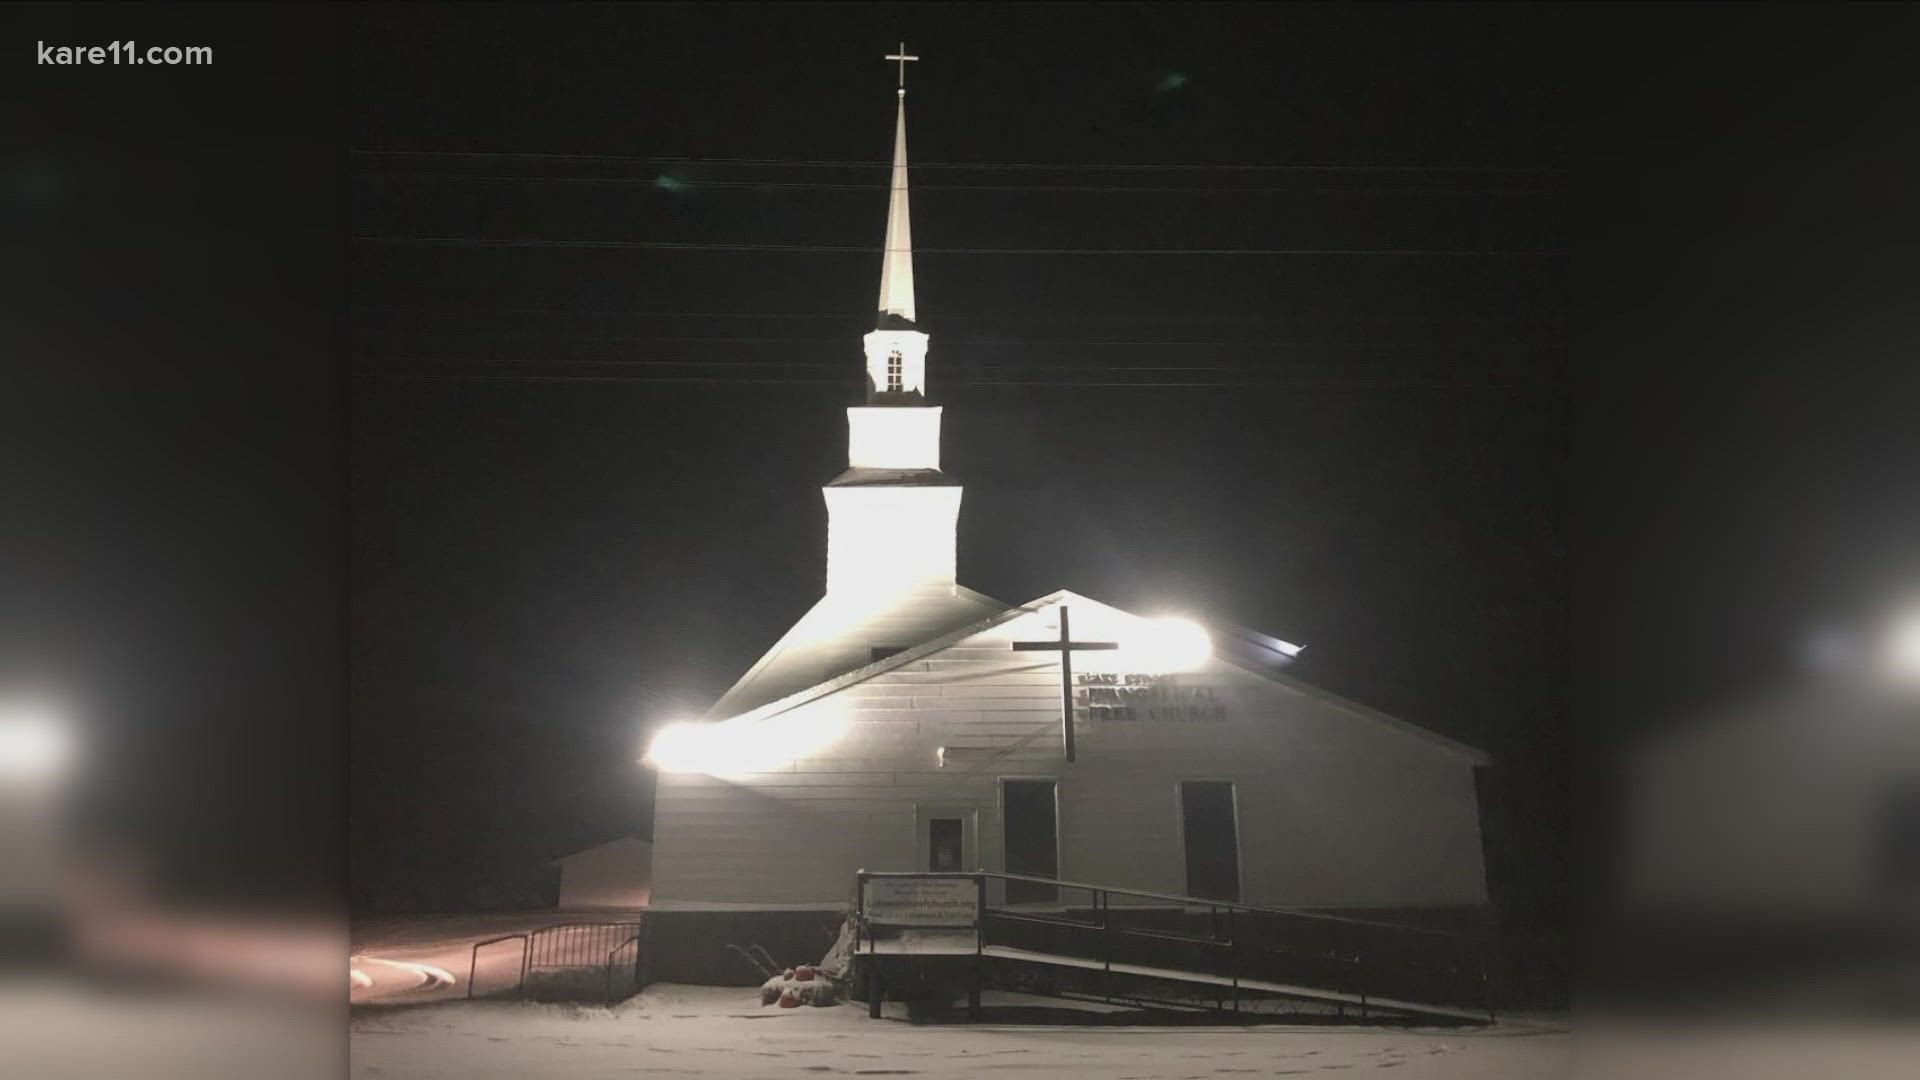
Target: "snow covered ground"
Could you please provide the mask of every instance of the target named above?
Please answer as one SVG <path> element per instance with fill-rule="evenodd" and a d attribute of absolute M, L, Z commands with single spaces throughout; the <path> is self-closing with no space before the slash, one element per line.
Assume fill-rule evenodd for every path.
<path fill-rule="evenodd" d="M 402 920 L 354 926 L 351 1000 L 365 1006 L 352 1017 L 349 1050 L 353 1077 L 387 1080 L 633 1076 L 768 1078 L 802 1075 L 911 1077 L 930 1080 L 985 1074 L 1004 1080 L 1024 1078 L 1122 1080 L 1250 1076 L 1344 1076 L 1355 1070 L 1396 1069 L 1399 1079 L 1523 1080 L 1564 1075 L 1568 1067 L 1568 1037 L 1561 1027 L 1550 1023 L 1507 1022 L 1490 1029 L 1396 1029 L 1345 1027 L 1175 1027 L 910 1024 L 896 1003 L 881 1020 L 869 1019 L 864 1005 L 789 1009 L 759 1006 L 757 989 L 654 985 L 630 1001 L 609 1008 L 500 1001 L 465 1001 L 474 941 L 556 922 L 550 913 Z M 481 990 L 512 984 L 518 965 L 518 944 L 482 949 L 478 973 Z M 986 1005 L 1061 1005 L 1055 1001 L 989 993 Z"/>
<path fill-rule="evenodd" d="M 1482 1030 L 1261 1027 L 1150 1028 L 908 1023 L 895 1004 L 883 1020 L 869 1019 L 863 1006 L 785 1009 L 758 1006 L 756 990 L 656 984 L 631 1001 L 609 1008 L 503 1002 L 443 1003 L 418 1008 L 362 1010 L 351 1019 L 351 1076 L 384 1080 L 440 1078 L 574 1078 L 651 1076 L 789 1079 L 797 1075 L 892 1076 L 937 1080 L 985 1075 L 1006 1080 L 1043 1076 L 1053 1080 L 1231 1080 L 1236 1076 L 1347 1076 L 1356 1070 L 1397 1069 L 1400 1080 L 1528 1080 L 1567 1074 L 1568 1035 L 1550 1024 L 1513 1022 Z"/>

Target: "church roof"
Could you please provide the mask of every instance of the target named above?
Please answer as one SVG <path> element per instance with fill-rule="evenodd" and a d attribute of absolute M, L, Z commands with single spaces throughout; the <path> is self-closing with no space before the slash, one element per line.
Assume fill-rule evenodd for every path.
<path fill-rule="evenodd" d="M 609 849 L 620 848 L 643 848 L 650 852 L 652 848 L 652 841 L 647 838 L 630 835 L 616 838 L 573 853 L 555 858 L 549 861 L 549 866 L 562 866 L 572 861 L 597 854 Z"/>
<path fill-rule="evenodd" d="M 722 719 L 754 711 L 872 665 L 875 647 L 902 649 L 941 637 L 1008 608 L 1005 603 L 959 585 L 933 585 L 899 594 L 885 603 L 849 603 L 830 594 L 816 603 L 706 712 L 709 719 Z"/>
<path fill-rule="evenodd" d="M 1227 624 L 1210 624 L 1216 657 L 1231 665 L 1337 709 L 1356 718 L 1383 725 L 1484 766 L 1491 763 L 1491 757 L 1482 750 L 1282 674 L 1300 648 L 1258 632 Z M 1065 602 L 1122 610 L 1061 589 L 1023 605 L 1001 608 L 988 616 L 924 640 L 897 653 L 848 670 L 741 711 L 721 709 L 726 697 L 709 712 L 710 719 L 765 720 L 918 660 L 1006 622 Z M 977 600 L 991 602 L 989 597 L 964 590 Z"/>
<path fill-rule="evenodd" d="M 897 469 L 857 467 L 847 469 L 826 486 L 833 487 L 886 486 L 960 486 L 960 481 L 936 469 Z"/>

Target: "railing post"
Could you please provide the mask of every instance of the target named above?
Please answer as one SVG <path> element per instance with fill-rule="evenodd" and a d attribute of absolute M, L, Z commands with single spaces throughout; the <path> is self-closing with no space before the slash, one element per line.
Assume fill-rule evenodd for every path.
<path fill-rule="evenodd" d="M 1111 955 L 1115 933 L 1111 913 L 1111 894 L 1104 890 L 1097 890 L 1095 894 L 1101 914 L 1100 950 L 1103 963 L 1103 995 L 1107 1003 L 1111 1004 L 1113 1000 L 1112 959 Z"/>
<path fill-rule="evenodd" d="M 523 944 L 522 964 L 517 988 L 520 999 L 524 1001 L 527 995 L 527 980 L 532 964 L 532 954 L 535 947 L 534 943 L 538 938 L 538 932 L 528 937 Z"/>
<path fill-rule="evenodd" d="M 1241 963 L 1241 951 L 1234 918 L 1234 909 L 1229 908 L 1228 913 L 1228 932 L 1229 960 L 1233 991 L 1233 1012 L 1237 1017 L 1239 1010 L 1239 987 Z"/>
<path fill-rule="evenodd" d="M 975 920 L 976 940 L 976 958 L 984 952 L 984 938 L 986 930 L 986 876 L 980 872 L 973 875 L 976 886 L 976 916 Z"/>
<path fill-rule="evenodd" d="M 986 880 L 984 874 L 975 873 L 973 877 L 976 888 L 976 912 L 975 916 L 976 950 L 971 972 L 968 1003 L 970 1021 L 977 1022 L 980 1016 L 984 959 L 984 940 L 986 929 Z"/>
<path fill-rule="evenodd" d="M 1209 904 L 1209 915 L 1210 939 L 1217 944 L 1220 940 L 1220 934 L 1219 930 L 1220 922 L 1219 914 L 1220 910 L 1218 904 Z M 1224 1010 L 1224 1005 L 1216 989 L 1216 1010 Z"/>
<path fill-rule="evenodd" d="M 1360 997 L 1360 1016 L 1363 1021 L 1367 1020 L 1369 1016 L 1366 971 L 1360 954 L 1355 955 L 1355 975 Z"/>

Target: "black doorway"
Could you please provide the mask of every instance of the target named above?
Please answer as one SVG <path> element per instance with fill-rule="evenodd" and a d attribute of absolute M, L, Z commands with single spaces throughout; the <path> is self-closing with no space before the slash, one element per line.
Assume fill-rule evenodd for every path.
<path fill-rule="evenodd" d="M 1006 873 L 1057 879 L 1058 873 L 1058 839 L 1055 782 L 1051 780 L 1009 780 L 1002 780 Z M 1058 900 L 1057 887 L 1009 880 L 1006 891 L 1007 903 L 1050 903 Z"/>
<path fill-rule="evenodd" d="M 1195 780 L 1180 782 L 1180 789 L 1186 869 L 1187 895 L 1217 900 L 1236 901 L 1240 900 L 1240 880 L 1234 788 L 1230 781 Z"/>

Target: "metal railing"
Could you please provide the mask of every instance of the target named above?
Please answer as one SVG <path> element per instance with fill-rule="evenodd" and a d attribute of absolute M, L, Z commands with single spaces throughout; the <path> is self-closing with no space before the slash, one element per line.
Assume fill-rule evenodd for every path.
<path fill-rule="evenodd" d="M 640 951 L 642 936 L 636 928 L 634 933 L 610 950 L 605 960 L 605 982 L 603 1002 L 609 1006 L 616 1000 L 623 1000 L 638 992 L 641 986 L 640 975 Z M 615 975 L 619 972 L 625 972 L 629 977 L 626 992 L 616 996 Z M 631 960 L 622 958 L 630 951 Z"/>
<path fill-rule="evenodd" d="M 524 995 L 527 938 L 528 933 L 511 933 L 476 942 L 470 950 L 470 962 L 466 997 L 470 1000 L 474 997 L 479 975 L 478 961 L 481 949 L 516 940 L 521 941 L 521 952 L 520 963 L 514 967 L 515 979 L 510 991 Z"/>
<path fill-rule="evenodd" d="M 616 989 L 624 989 L 621 999 L 639 990 L 641 926 L 635 922 L 611 923 L 564 923 L 520 933 L 507 934 L 477 942 L 471 947 L 467 995 L 470 1000 L 476 995 L 480 972 L 479 959 L 483 949 L 517 940 L 522 944 L 512 984 L 488 991 L 484 996 L 507 993 L 534 1000 L 590 1000 L 597 995 L 605 1005 L 617 1000 Z M 631 977 L 623 981 L 615 978 L 624 972 Z"/>
<path fill-rule="evenodd" d="M 1158 970 L 1205 976 L 1216 984 L 1215 1008 L 1239 1013 L 1243 1000 L 1274 995 L 1274 987 L 1295 987 L 1334 998 L 1344 1015 L 1347 998 L 1363 1019 L 1376 1012 L 1403 1013 L 1396 1005 L 1430 1005 L 1484 1011 L 1489 1021 L 1495 1018 L 1483 942 L 1464 934 L 1374 920 L 982 870 L 950 874 L 861 872 L 856 877 L 861 943 L 872 953 L 875 931 L 936 930 L 973 935 L 976 957 L 995 947 L 1022 950 L 1098 963 L 1106 998 L 1115 998 L 1116 973 L 1136 981 Z M 867 882 L 872 879 L 971 879 L 978 900 L 974 922 L 916 923 L 887 916 L 876 922 L 867 918 Z M 1006 902 L 1007 883 L 1050 888 L 1054 898 L 1046 903 Z"/>
<path fill-rule="evenodd" d="M 638 937 L 641 928 L 636 922 L 616 923 L 568 923 L 547 927 L 532 933 L 528 938 L 523 983 L 530 995 L 545 1000 L 590 998 L 594 989 L 601 989 L 606 1003 L 610 1003 L 612 976 L 611 966 L 619 952 Z"/>

